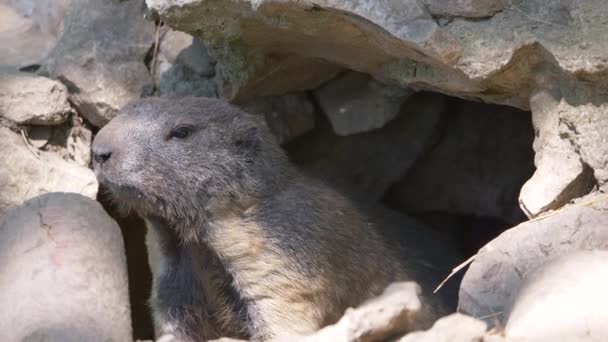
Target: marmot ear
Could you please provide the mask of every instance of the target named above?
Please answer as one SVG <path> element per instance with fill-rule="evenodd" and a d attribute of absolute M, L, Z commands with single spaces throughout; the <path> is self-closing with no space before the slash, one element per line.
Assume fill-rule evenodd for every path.
<path fill-rule="evenodd" d="M 238 149 L 239 151 L 248 152 L 253 152 L 258 150 L 260 143 L 258 135 L 258 127 L 251 127 L 237 133 L 234 138 L 234 144 Z"/>

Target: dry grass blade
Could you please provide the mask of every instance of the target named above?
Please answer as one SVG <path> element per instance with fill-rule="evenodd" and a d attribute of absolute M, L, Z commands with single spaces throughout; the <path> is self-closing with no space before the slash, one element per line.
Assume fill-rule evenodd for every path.
<path fill-rule="evenodd" d="M 452 269 L 451 273 L 441 282 L 433 292 L 433 293 L 437 293 L 444 285 L 448 280 L 461 270 L 474 261 L 477 255 L 478 254 L 475 254 L 465 261 L 456 267 Z"/>
<path fill-rule="evenodd" d="M 38 159 L 40 158 L 39 154 L 38 153 L 35 148 L 36 147 L 33 147 L 31 143 L 27 137 L 24 129 L 20 129 L 20 133 L 23 141 L 27 149 Z"/>
<path fill-rule="evenodd" d="M 578 203 L 552 211 L 544 215 L 539 216 L 526 222 L 533 222 L 542 220 L 556 215 L 571 209 L 572 208 L 582 206 L 586 206 L 594 204 L 604 200 L 608 200 L 608 194 L 603 194 L 582 202 Z"/>

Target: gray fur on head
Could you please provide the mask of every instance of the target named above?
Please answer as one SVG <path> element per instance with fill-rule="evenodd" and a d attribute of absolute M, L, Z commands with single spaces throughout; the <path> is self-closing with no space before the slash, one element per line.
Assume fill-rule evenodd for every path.
<path fill-rule="evenodd" d="M 183 241 L 198 241 L 204 236 L 206 224 L 215 216 L 236 210 L 243 210 L 274 191 L 289 178 L 290 167 L 287 158 L 261 118 L 244 112 L 237 108 L 220 100 L 205 98 L 185 98 L 178 101 L 160 98 L 148 98 L 126 105 L 118 115 L 98 133 L 93 143 L 94 169 L 98 179 L 108 187 L 120 204 L 128 203 L 130 207 L 144 217 L 156 217 L 167 221 Z M 191 132 L 185 137 L 174 136 L 179 127 L 177 134 Z"/>

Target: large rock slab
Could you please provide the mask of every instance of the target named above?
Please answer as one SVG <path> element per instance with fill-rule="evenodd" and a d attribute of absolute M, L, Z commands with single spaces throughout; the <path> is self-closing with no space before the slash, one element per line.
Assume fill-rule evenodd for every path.
<path fill-rule="evenodd" d="M 25 138 L 7 128 L 0 126 L 0 168 L 0 212 L 11 206 L 19 205 L 29 199 L 48 192 L 65 192 L 78 193 L 91 198 L 96 198 L 98 187 L 98 183 L 92 170 L 74 163 L 68 162 L 54 153 L 39 151 L 35 147 L 26 145 Z"/>
<path fill-rule="evenodd" d="M 117 1 L 109 0 L 84 0 L 73 3 L 65 18 L 64 27 L 56 45 L 44 62 L 39 72 L 43 75 L 61 80 L 70 90 L 70 99 L 84 117 L 96 126 L 102 126 L 110 120 L 124 104 L 142 95 L 145 87 L 153 84 L 150 73 L 145 64 L 145 56 L 153 45 L 155 36 L 155 24 L 144 19 L 144 0 Z"/>
<path fill-rule="evenodd" d="M 528 109 L 530 97 L 537 85 L 536 75 L 540 66 L 549 64 L 553 75 L 585 82 L 602 89 L 608 89 L 608 41 L 602 38 L 608 34 L 608 8 L 603 0 L 575 1 L 559 1 L 529 0 L 510 2 L 495 0 L 406 1 L 345 0 L 291 1 L 147 0 L 147 4 L 170 26 L 204 38 L 209 43 L 220 64 L 218 68 L 226 81 L 222 90 L 226 98 L 279 90 L 285 92 L 315 87 L 332 75 L 318 72 L 329 63 L 372 75 L 376 78 L 459 96 Z M 306 63 L 308 79 L 301 79 L 301 66 Z"/>
<path fill-rule="evenodd" d="M 19 124 L 50 125 L 60 124 L 66 120 L 73 111 L 68 101 L 68 92 L 65 85 L 50 79 L 22 72 L 4 72 L 0 71 L 0 116 Z"/>
<path fill-rule="evenodd" d="M 608 298 L 605 286 L 608 282 L 608 251 L 601 251 L 597 250 L 576 252 L 560 256 L 549 261 L 537 268 L 529 271 L 524 277 L 523 282 L 510 309 L 505 327 L 505 334 L 511 338 L 526 338 L 533 341 L 608 341 L 608 328 L 605 323 L 608 318 L 608 307 L 604 304 Z"/>
<path fill-rule="evenodd" d="M 585 198 L 577 205 L 566 207 L 563 211 L 521 224 L 505 232 L 481 249 L 465 274 L 461 284 L 459 295 L 459 311 L 486 320 L 488 324 L 505 321 L 509 308 L 522 284 L 522 278 L 533 270 L 555 257 L 582 250 L 608 249 L 608 197 L 604 196 Z"/>
<path fill-rule="evenodd" d="M 106 213 L 98 202 L 77 194 L 51 193 L 31 199 L 21 206 L 12 210 L 0 219 L 0 259 L 3 266 L 0 272 L 0 300 L 7 309 L 0 311 L 0 340 L 8 341 L 132 341 L 125 254 L 120 229 L 114 220 Z"/>
<path fill-rule="evenodd" d="M 513 224 L 521 222 L 525 217 L 518 205 L 518 198 L 521 187 L 534 172 L 532 144 L 534 137 L 530 114 L 511 107 L 482 104 L 454 99 L 450 99 L 442 122 L 443 132 L 439 142 L 397 183 L 391 187 L 390 194 L 391 199 L 406 211 L 414 213 L 448 213 L 456 215 L 497 218 Z"/>

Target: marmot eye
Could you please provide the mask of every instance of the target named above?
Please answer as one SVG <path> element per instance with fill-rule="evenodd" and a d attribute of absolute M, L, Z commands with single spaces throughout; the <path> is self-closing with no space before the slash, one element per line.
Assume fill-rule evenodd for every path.
<path fill-rule="evenodd" d="M 187 126 L 178 126 L 171 131 L 169 138 L 174 138 L 183 139 L 189 136 L 192 132 L 193 131 L 191 127 Z"/>

